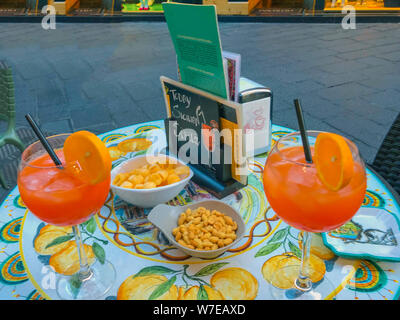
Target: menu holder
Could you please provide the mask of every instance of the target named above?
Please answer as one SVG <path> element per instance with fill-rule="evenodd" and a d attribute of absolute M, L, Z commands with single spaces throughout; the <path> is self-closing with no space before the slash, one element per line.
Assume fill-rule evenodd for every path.
<path fill-rule="evenodd" d="M 231 164 L 226 164 L 225 170 L 220 167 L 216 176 L 210 175 L 207 171 L 195 164 L 188 163 L 186 164 L 190 167 L 194 174 L 192 180 L 194 182 L 215 196 L 220 199 L 240 189 L 246 185 L 232 178 L 230 172 L 231 168 Z M 176 119 L 170 118 L 164 119 L 167 138 L 167 143 L 170 136 L 171 138 L 170 133 L 174 138 L 174 134 L 169 131 L 172 122 L 176 122 Z M 172 153 L 175 157 L 176 154 L 169 151 L 173 150 L 177 150 L 173 147 L 170 148 L 170 146 L 168 142 L 167 150 L 167 154 Z"/>
<path fill-rule="evenodd" d="M 167 137 L 167 152 L 179 158 L 190 166 L 194 174 L 192 180 L 215 196 L 220 199 L 246 186 L 248 173 L 244 139 L 241 131 L 242 107 L 239 103 L 229 101 L 204 91 L 162 76 L 161 81 L 168 117 L 165 121 L 165 125 Z"/>

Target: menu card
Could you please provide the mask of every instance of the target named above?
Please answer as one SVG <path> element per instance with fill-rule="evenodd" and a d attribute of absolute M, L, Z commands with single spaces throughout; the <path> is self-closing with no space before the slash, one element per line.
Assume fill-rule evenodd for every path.
<path fill-rule="evenodd" d="M 228 87 L 229 99 L 233 101 L 238 102 L 239 92 L 239 86 L 241 67 L 241 55 L 239 54 L 227 51 L 223 51 L 222 54 L 223 54 L 224 62 L 226 61 L 226 71 L 228 83 Z"/>
<path fill-rule="evenodd" d="M 224 63 L 223 59 L 215 5 L 198 5 L 164 2 L 162 4 L 170 35 L 176 51 L 180 77 L 182 82 L 192 86 L 206 91 L 225 99 L 228 99 L 228 92 L 227 83 L 224 70 Z"/>

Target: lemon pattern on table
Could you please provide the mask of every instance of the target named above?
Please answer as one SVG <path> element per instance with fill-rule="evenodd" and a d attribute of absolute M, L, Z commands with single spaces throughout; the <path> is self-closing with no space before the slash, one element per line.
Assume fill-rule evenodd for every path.
<path fill-rule="evenodd" d="M 85 242 L 101 256 L 94 248 L 93 243 L 97 242 L 107 254 L 112 253 L 109 259 L 121 256 L 123 261 L 128 261 L 132 267 L 130 272 L 116 263 L 117 275 L 116 289 L 106 298 L 121 298 L 123 293 L 127 294 L 129 287 L 134 288 L 129 279 L 134 278 L 148 286 L 152 282 L 157 283 L 145 298 L 149 298 L 155 289 L 163 283 L 171 288 L 158 298 L 171 296 L 175 299 L 195 299 L 203 297 L 206 291 L 208 299 L 218 299 L 221 294 L 226 300 L 228 296 L 224 288 L 243 282 L 253 289 L 246 291 L 245 297 L 251 298 L 257 289 L 256 299 L 268 299 L 265 288 L 268 284 L 262 271 L 262 266 L 273 257 L 288 254 L 294 255 L 294 249 L 290 249 L 287 242 L 268 254 L 255 257 L 256 253 L 263 248 L 275 234 L 286 227 L 283 223 L 277 228 L 278 220 L 271 221 L 274 212 L 269 212 L 266 220 L 263 212 L 268 205 L 259 190 L 258 170 L 254 170 L 250 185 L 241 192 L 233 195 L 225 200 L 241 212 L 246 222 L 248 231 L 255 226 L 253 237 L 245 237 L 243 241 L 249 241 L 248 251 L 228 252 L 222 259 L 193 263 L 187 256 L 179 260 L 172 250 L 162 251 L 167 247 L 160 240 L 158 233 L 147 224 L 145 220 L 140 220 L 134 226 L 134 230 L 148 230 L 144 233 L 132 234 L 122 227 L 123 217 L 128 218 L 120 209 L 113 211 L 104 205 L 100 214 L 85 227 L 89 234 L 100 239 L 90 238 Z M 22 202 L 17 189 L 14 189 L 2 204 L 0 210 L 3 215 L 2 226 L 19 217 L 23 217 L 19 240 L 14 242 L 14 232 L 8 234 L 9 242 L 0 239 L 0 263 L 6 267 L 13 257 L 19 276 L 18 281 L 6 283 L 0 280 L 0 299 L 21 299 L 54 298 L 49 291 L 40 288 L 41 268 L 49 262 L 49 255 L 41 255 L 34 250 L 34 241 L 44 226 L 35 220 Z M 356 299 L 398 299 L 399 295 L 400 268 L 399 264 L 354 260 L 355 277 L 342 283 L 343 288 L 338 294 L 339 298 Z M 399 209 L 390 193 L 374 174 L 370 174 L 367 193 L 363 206 L 369 207 L 390 208 L 395 214 L 399 214 Z M 340 278 L 334 278 L 338 285 L 345 275 L 340 273 L 340 268 L 349 261 L 333 255 L 331 251 L 313 243 L 312 254 L 325 263 L 325 274 L 335 277 L 338 271 Z M 120 129 L 101 135 L 108 147 L 120 141 L 134 137 L 135 130 L 143 124 Z M 207 192 L 192 185 L 169 204 L 182 205 L 186 203 L 210 197 Z M 148 134 L 144 138 L 151 140 L 152 144 L 148 149 L 163 147 L 163 139 L 158 136 L 157 141 L 154 137 L 156 132 L 161 130 L 153 130 L 140 134 Z M 286 128 L 273 125 L 273 142 L 290 131 Z M 161 273 L 154 269 L 148 274 L 140 273 L 145 265 L 150 268 L 166 267 L 174 272 Z M 249 266 L 238 271 L 229 270 L 239 265 L 236 261 L 243 258 L 249 260 Z M 187 283 L 182 280 L 183 269 L 188 264 L 186 272 L 189 276 L 202 279 L 204 283 L 184 277 Z M 133 216 L 140 215 L 145 217 L 146 212 L 136 211 L 131 208 L 126 208 Z M 216 269 L 205 276 L 196 275 L 200 270 L 207 271 L 207 267 Z M 269 221 L 272 227 L 272 234 L 264 235 L 268 230 L 262 220 Z M 57 238 L 55 233 L 45 241 L 41 239 L 43 247 Z M 107 203 L 111 209 L 112 204 L 120 205 L 117 199 L 110 196 Z M 255 162 L 262 165 L 267 154 L 255 158 Z M 295 234 L 291 241 L 294 247 L 301 250 Z M 147 241 L 159 245 L 159 252 L 151 245 L 143 245 Z M 129 233 L 135 240 L 134 244 L 128 236 L 123 237 L 122 232 Z M 163 121 L 158 121 L 158 127 L 163 129 Z M 92 235 L 89 231 L 94 227 L 98 229 Z M 60 268 L 66 269 L 64 261 L 60 264 Z M 215 263 L 225 263 L 217 269 Z M 126 299 L 136 297 L 134 292 L 131 297 L 125 295 Z M 152 281 L 145 277 L 158 279 Z M 106 241 L 107 245 L 99 240 Z M 0 272 L 6 273 L 5 269 Z"/>
<path fill-rule="evenodd" d="M 69 276 L 75 274 L 80 269 L 77 247 L 73 232 L 71 227 L 60 227 L 42 223 L 39 227 L 36 235 L 34 239 L 34 249 L 39 256 L 39 260 L 45 265 L 49 265 L 56 273 Z M 103 264 L 105 260 L 105 252 L 103 245 L 109 244 L 107 240 L 100 239 L 94 236 L 94 233 L 97 227 L 95 220 L 93 217 L 81 225 L 81 231 L 85 236 L 85 242 L 91 239 L 93 244 L 89 245 L 84 242 L 84 246 L 89 265 L 93 264 L 97 259 Z"/>
<path fill-rule="evenodd" d="M 185 265 L 181 268 L 174 269 L 158 265 L 144 268 L 137 273 L 126 278 L 119 287 L 117 295 L 117 300 L 152 300 L 156 299 L 165 300 L 252 300 L 256 298 L 258 291 L 258 283 L 255 277 L 249 272 L 242 268 L 232 267 L 224 268 L 228 262 L 210 263 L 193 274 L 188 272 L 189 265 Z"/>

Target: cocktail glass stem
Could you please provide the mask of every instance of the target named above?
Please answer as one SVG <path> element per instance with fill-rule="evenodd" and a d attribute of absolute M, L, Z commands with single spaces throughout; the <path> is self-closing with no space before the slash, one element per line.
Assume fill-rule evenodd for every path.
<path fill-rule="evenodd" d="M 92 272 L 90 268 L 88 263 L 86 254 L 82 240 L 81 234 L 79 229 L 79 225 L 75 225 L 77 226 L 73 226 L 73 229 L 77 246 L 78 253 L 80 265 L 79 278 L 80 281 L 84 281 L 88 279 L 92 276 Z"/>
<path fill-rule="evenodd" d="M 310 252 L 311 240 L 312 234 L 308 232 L 303 232 L 302 243 L 302 256 L 299 273 L 298 277 L 295 281 L 295 285 L 299 290 L 304 291 L 309 291 L 312 287 L 312 283 L 309 277 L 309 264 Z"/>

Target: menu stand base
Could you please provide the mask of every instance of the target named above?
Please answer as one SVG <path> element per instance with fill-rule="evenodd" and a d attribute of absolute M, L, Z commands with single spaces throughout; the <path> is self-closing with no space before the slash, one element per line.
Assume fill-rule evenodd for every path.
<path fill-rule="evenodd" d="M 198 169 L 193 166 L 189 165 L 194 174 L 192 180 L 194 182 L 217 198 L 221 199 L 239 190 L 245 186 L 241 183 L 233 179 L 231 179 L 225 182 L 219 181 L 215 179 Z"/>

